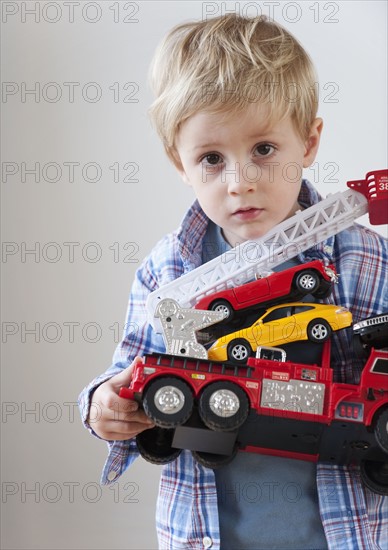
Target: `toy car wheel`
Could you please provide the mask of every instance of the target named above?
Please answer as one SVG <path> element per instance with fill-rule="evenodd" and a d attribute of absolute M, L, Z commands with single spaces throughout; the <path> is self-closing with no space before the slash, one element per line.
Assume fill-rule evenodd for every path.
<path fill-rule="evenodd" d="M 236 455 L 237 451 L 237 444 L 230 455 L 225 455 L 209 453 L 198 451 L 191 451 L 194 458 L 198 463 L 207 468 L 216 469 L 223 466 L 229 464 L 233 460 Z"/>
<path fill-rule="evenodd" d="M 228 381 L 220 381 L 211 384 L 204 389 L 200 397 L 198 409 L 201 419 L 208 428 L 217 431 L 233 431 L 240 427 L 245 421 L 249 413 L 249 401 L 247 396 L 243 389 L 238 385 Z"/>
<path fill-rule="evenodd" d="M 355 334 L 357 335 L 353 335 L 353 349 L 356 356 L 357 357 L 365 362 L 368 357 L 369 357 L 371 349 L 368 345 L 363 343 L 359 337 L 359 335 Z"/>
<path fill-rule="evenodd" d="M 174 433 L 174 430 L 172 430 L 157 427 L 145 430 L 136 436 L 136 442 L 140 455 L 146 460 L 154 464 L 166 464 L 176 459 L 180 454 L 182 450 L 173 448 L 171 445 Z"/>
<path fill-rule="evenodd" d="M 224 316 L 224 321 L 226 320 L 230 320 L 232 319 L 234 315 L 234 311 L 231 305 L 225 300 L 217 300 L 211 304 L 210 308 L 211 310 L 216 312 L 223 313 L 225 317 Z"/>
<path fill-rule="evenodd" d="M 375 435 L 376 439 L 382 450 L 386 453 L 388 453 L 388 407 L 378 414 L 375 425 Z"/>
<path fill-rule="evenodd" d="M 192 413 L 194 403 L 191 389 L 187 383 L 180 379 L 175 377 L 163 377 L 151 381 L 144 394 L 143 401 L 143 408 L 147 415 L 155 422 L 156 426 L 164 428 L 173 428 L 183 424 L 188 420 Z"/>
<path fill-rule="evenodd" d="M 384 496 L 388 496 L 388 462 L 375 461 L 369 460 L 363 460 L 360 465 L 360 472 L 361 478 L 366 487 L 372 491 L 376 493 Z"/>
<path fill-rule="evenodd" d="M 229 343 L 227 351 L 228 359 L 233 362 L 242 363 L 246 363 L 248 358 L 252 353 L 252 349 L 250 345 L 246 340 L 242 339 L 236 339 Z"/>
<path fill-rule="evenodd" d="M 319 288 L 320 282 L 319 276 L 313 271 L 309 270 L 305 270 L 297 274 L 295 281 L 295 285 L 298 290 L 304 293 L 314 293 Z"/>
<path fill-rule="evenodd" d="M 319 300 L 327 298 L 332 292 L 332 283 L 330 283 L 324 280 L 325 281 L 320 281 L 320 285 L 318 289 L 312 293 Z"/>
<path fill-rule="evenodd" d="M 331 329 L 328 323 L 323 319 L 318 318 L 310 322 L 307 328 L 307 334 L 310 341 L 319 343 L 327 341 L 331 335 Z"/>
<path fill-rule="evenodd" d="M 388 312 L 366 318 L 353 325 L 353 333 L 356 339 L 358 338 L 362 346 L 365 346 L 369 351 L 371 348 L 380 349 L 387 347 L 388 335 Z"/>

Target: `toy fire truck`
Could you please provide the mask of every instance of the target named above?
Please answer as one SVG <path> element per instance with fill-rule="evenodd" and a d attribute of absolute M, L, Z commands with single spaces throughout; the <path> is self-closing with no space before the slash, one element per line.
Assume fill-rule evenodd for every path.
<path fill-rule="evenodd" d="M 377 492 L 388 495 L 388 349 L 371 349 L 358 385 L 333 382 L 333 371 L 330 366 L 330 340 L 323 344 L 321 363 L 312 365 L 287 361 L 285 352 L 280 348 L 263 347 L 258 349 L 256 358 L 249 358 L 246 365 L 216 362 L 165 355 L 145 355 L 143 363 L 136 365 L 130 387 L 121 389 L 120 396 L 138 400 L 157 427 L 137 435 L 138 448 L 143 457 L 152 462 L 162 464 L 174 460 L 183 449 L 191 450 L 198 461 L 208 467 L 215 468 L 229 462 L 239 450 L 313 461 L 325 461 L 339 464 L 354 463 L 361 465 L 363 478 L 367 486 Z"/>
<path fill-rule="evenodd" d="M 176 459 L 183 449 L 190 450 L 199 463 L 214 469 L 232 460 L 238 450 L 313 461 L 323 461 L 338 464 L 359 464 L 365 485 L 379 494 L 388 495 L 388 383 L 387 314 L 355 324 L 355 335 L 365 363 L 359 384 L 335 383 L 330 365 L 331 331 L 351 325 L 351 314 L 344 308 L 332 312 L 343 317 L 342 325 L 331 324 L 321 314 L 318 319 L 313 311 L 317 304 L 282 302 L 309 291 L 320 299 L 338 279 L 334 267 L 321 262 L 266 277 L 272 268 L 352 224 L 355 219 L 369 210 L 371 223 L 387 222 L 388 174 L 387 170 L 368 173 L 365 180 L 347 183 L 352 189 L 331 196 L 280 224 L 259 241 L 249 241 L 151 293 L 147 302 L 151 323 L 156 331 L 163 333 L 166 346 L 166 355 L 147 355 L 135 367 L 129 388 L 121 388 L 120 396 L 138 401 L 157 427 L 139 433 L 136 439 L 140 455 L 153 463 L 164 464 Z M 232 332 L 229 323 L 251 315 L 263 314 L 274 302 L 291 317 L 303 312 L 306 321 L 305 342 L 291 342 L 290 335 L 274 347 L 257 344 L 256 357 L 241 356 L 241 350 L 237 348 L 222 361 L 208 359 L 208 346 L 197 337 L 207 328 L 219 323 L 222 333 Z M 279 307 L 272 307 L 269 312 L 279 324 Z M 301 347 L 295 355 L 287 351 L 299 343 Z M 239 303 L 242 295 L 247 303 Z M 279 285 L 278 280 L 288 282 Z"/>

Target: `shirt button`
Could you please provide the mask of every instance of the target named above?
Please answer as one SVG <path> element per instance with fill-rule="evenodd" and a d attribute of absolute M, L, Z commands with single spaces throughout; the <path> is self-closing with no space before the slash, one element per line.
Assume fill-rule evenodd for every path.
<path fill-rule="evenodd" d="M 117 476 L 117 472 L 116 472 L 113 470 L 112 470 L 108 473 L 107 477 L 108 481 L 113 481 Z"/>
<path fill-rule="evenodd" d="M 211 538 L 207 536 L 205 538 L 204 536 L 202 543 L 203 541 L 204 548 L 209 548 L 211 547 L 213 543 Z"/>

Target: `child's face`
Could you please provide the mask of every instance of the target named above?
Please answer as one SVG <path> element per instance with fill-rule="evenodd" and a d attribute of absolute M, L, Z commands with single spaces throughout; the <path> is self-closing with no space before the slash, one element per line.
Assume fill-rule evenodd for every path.
<path fill-rule="evenodd" d="M 290 118 L 286 118 L 269 126 L 266 122 L 266 107 L 252 104 L 244 113 L 230 114 L 199 112 L 183 123 L 178 135 L 176 147 L 181 163 L 178 169 L 184 180 L 192 187 L 203 210 L 212 221 L 221 227 L 225 238 L 233 247 L 247 240 L 260 238 L 276 225 L 294 214 L 300 207 L 297 200 L 301 185 L 302 169 L 312 163 L 317 152 L 322 124 L 321 119 L 315 119 L 309 138 L 305 143 L 297 133 Z"/>

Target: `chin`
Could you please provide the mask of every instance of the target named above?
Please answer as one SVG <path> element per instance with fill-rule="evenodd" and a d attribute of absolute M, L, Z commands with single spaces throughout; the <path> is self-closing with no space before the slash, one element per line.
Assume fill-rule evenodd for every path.
<path fill-rule="evenodd" d="M 235 247 L 247 241 L 255 241 L 260 239 L 265 235 L 268 230 L 267 231 L 255 232 L 251 232 L 241 235 L 233 235 L 233 237 L 229 239 L 228 240 L 232 247 Z"/>
<path fill-rule="evenodd" d="M 246 231 L 245 236 L 246 234 L 245 240 L 257 240 L 262 238 L 269 230 L 273 228 L 276 224 L 269 226 L 260 226 L 262 227 L 255 229 L 257 230 L 250 230 Z"/>

